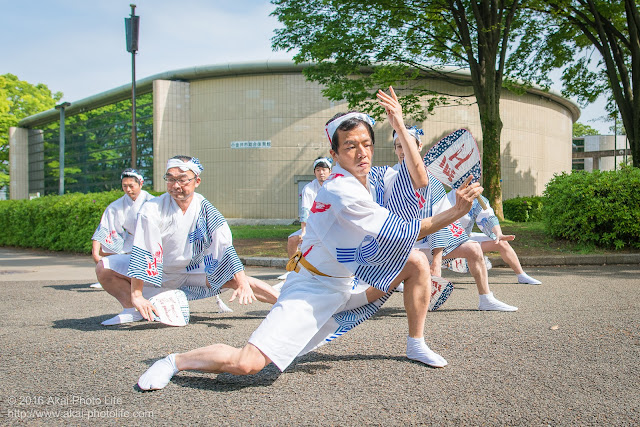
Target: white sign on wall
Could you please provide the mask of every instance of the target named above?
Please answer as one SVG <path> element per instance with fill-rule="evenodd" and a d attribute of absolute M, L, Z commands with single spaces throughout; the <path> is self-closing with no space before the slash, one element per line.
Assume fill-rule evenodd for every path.
<path fill-rule="evenodd" d="M 257 148 L 271 148 L 271 141 L 232 141 L 229 146 L 233 149 Z"/>

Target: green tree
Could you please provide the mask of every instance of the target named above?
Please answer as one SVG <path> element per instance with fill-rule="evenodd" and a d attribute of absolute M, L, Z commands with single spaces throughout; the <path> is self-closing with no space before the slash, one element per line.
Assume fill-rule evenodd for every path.
<path fill-rule="evenodd" d="M 546 0 L 530 2 L 531 15 L 518 50 L 513 56 L 519 59 L 513 63 L 515 69 L 518 64 L 535 61 L 540 67 L 520 70 L 520 75 L 532 81 L 549 84 L 549 72 L 553 69 L 562 69 L 563 93 L 568 96 L 576 96 L 582 105 L 592 102 L 601 94 L 607 95 L 609 100 L 607 110 L 611 113 L 619 110 L 626 133 L 628 137 L 635 167 L 640 167 L 640 17 L 637 0 Z"/>
<path fill-rule="evenodd" d="M 9 128 L 17 125 L 20 120 L 31 115 L 51 109 L 63 96 L 62 92 L 52 93 L 46 85 L 41 83 L 34 85 L 18 79 L 15 75 L 9 73 L 0 76 L 0 187 L 5 186 L 9 184 L 9 166 L 8 162 L 9 154 L 9 149 L 8 138 Z"/>
<path fill-rule="evenodd" d="M 293 58 L 297 62 L 312 61 L 315 65 L 305 69 L 305 76 L 326 86 L 323 94 L 332 100 L 347 100 L 351 109 L 360 105 L 375 112 L 371 104 L 376 89 L 392 84 L 400 88 L 403 95 L 401 101 L 406 112 L 416 120 L 445 99 L 444 94 L 436 94 L 421 86 L 417 78 L 427 73 L 435 73 L 460 85 L 454 73 L 446 73 L 443 65 L 469 68 L 473 91 L 467 98 L 475 97 L 478 106 L 483 136 L 483 183 L 485 191 L 498 216 L 502 218 L 502 205 L 500 143 L 502 126 L 499 104 L 502 88 L 513 84 L 505 79 L 505 67 L 513 41 L 518 37 L 519 21 L 523 0 L 271 0 L 277 6 L 273 13 L 285 27 L 277 30 L 272 42 L 275 49 L 298 51 Z M 418 103 L 426 95 L 432 96 L 426 108 Z"/>
<path fill-rule="evenodd" d="M 575 122 L 573 125 L 573 129 L 572 136 L 574 137 L 578 137 L 594 135 L 599 135 L 598 131 L 592 127 L 579 122 Z"/>

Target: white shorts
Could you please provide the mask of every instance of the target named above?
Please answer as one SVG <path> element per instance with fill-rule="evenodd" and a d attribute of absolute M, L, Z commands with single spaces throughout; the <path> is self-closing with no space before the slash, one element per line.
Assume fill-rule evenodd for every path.
<path fill-rule="evenodd" d="M 351 294 L 352 278 L 331 278 L 316 276 L 301 268 L 299 273 L 292 272 L 287 278 L 277 302 L 260 325 L 249 338 L 249 342 L 261 351 L 282 371 L 294 360 L 329 319 L 345 305 Z"/>

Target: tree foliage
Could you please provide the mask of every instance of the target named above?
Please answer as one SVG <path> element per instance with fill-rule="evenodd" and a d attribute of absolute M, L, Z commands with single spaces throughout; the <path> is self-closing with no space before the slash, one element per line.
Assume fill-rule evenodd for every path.
<path fill-rule="evenodd" d="M 436 106 L 448 101 L 448 94 L 432 92 L 420 77 L 433 72 L 453 83 L 469 88 L 468 81 L 462 82 L 452 74 L 446 72 L 445 65 L 470 69 L 472 90 L 466 95 L 466 102 L 477 102 L 483 134 L 483 176 L 485 192 L 497 214 L 502 217 L 502 199 L 500 179 L 500 137 L 502 128 L 499 107 L 501 92 L 505 85 L 512 85 L 513 81 L 505 81 L 504 71 L 511 44 L 518 35 L 519 19 L 523 0 L 401 0 L 272 0 L 276 7 L 273 13 L 285 27 L 276 30 L 272 46 L 277 49 L 298 51 L 293 59 L 298 63 L 308 61 L 318 64 L 304 70 L 308 78 L 323 84 L 326 88 L 323 93 L 331 100 L 346 100 L 351 108 L 361 108 L 375 115 L 380 115 L 373 101 L 376 89 L 393 85 L 399 89 L 404 110 L 415 120 L 420 120 Z M 421 103 L 427 97 L 429 102 Z"/>
<path fill-rule="evenodd" d="M 562 69 L 563 93 L 567 96 L 575 96 L 582 105 L 593 101 L 602 94 L 608 95 L 607 109 L 611 113 L 619 110 L 625 130 L 630 142 L 634 166 L 640 167 L 640 15 L 636 0 L 611 1 L 607 0 L 541 0 L 531 2 L 526 31 L 514 56 L 517 60 L 510 64 L 525 78 L 546 85 L 550 84 L 549 74 L 552 69 Z M 521 64 L 535 61 L 540 67 L 524 69 Z"/>
<path fill-rule="evenodd" d="M 572 134 L 573 137 L 578 137 L 595 135 L 599 135 L 598 131 L 592 127 L 579 122 L 575 122 L 573 125 L 573 129 Z"/>
<path fill-rule="evenodd" d="M 45 84 L 39 83 L 35 85 L 21 80 L 15 75 L 9 73 L 0 76 L 0 187 L 8 185 L 9 181 L 9 166 L 8 162 L 9 152 L 8 135 L 10 127 L 16 126 L 19 121 L 24 118 L 37 113 L 51 109 L 63 96 L 62 92 L 52 93 L 50 89 Z"/>

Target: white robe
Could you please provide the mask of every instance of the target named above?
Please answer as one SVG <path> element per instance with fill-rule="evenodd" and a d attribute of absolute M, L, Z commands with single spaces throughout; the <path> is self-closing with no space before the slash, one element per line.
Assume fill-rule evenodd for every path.
<path fill-rule="evenodd" d="M 322 186 L 317 179 L 315 179 L 305 186 L 302 191 L 300 195 L 301 201 L 299 212 L 299 221 L 306 223 L 311 212 L 311 208 L 318 192 Z M 302 230 L 298 230 L 295 232 L 288 236 L 291 237 L 302 234 Z"/>
<path fill-rule="evenodd" d="M 312 274 L 302 266 L 299 273 L 291 273 L 288 277 L 276 304 L 249 340 L 283 371 L 291 362 L 313 339 L 334 314 L 339 312 L 350 297 L 354 276 L 386 292 L 390 284 L 404 267 L 420 229 L 420 220 L 405 221 L 377 203 L 386 199 L 391 203 L 397 202 L 397 195 L 385 193 L 385 185 L 397 179 L 399 174 L 390 168 L 373 168 L 368 177 L 367 189 L 348 172 L 337 165 L 318 193 L 312 206 L 302 250 L 305 257 L 317 270 L 332 277 L 325 277 Z M 386 190 L 390 191 L 393 185 L 386 185 Z"/>
<path fill-rule="evenodd" d="M 244 269 L 233 246 L 231 232 L 225 219 L 210 202 L 198 193 L 194 193 L 192 201 L 184 214 L 169 194 L 165 193 L 145 204 L 139 213 L 134 238 L 134 243 L 127 273 L 128 277 L 137 278 L 159 287 L 174 289 L 187 285 L 203 287 L 203 293 L 218 294 L 221 286 L 233 278 L 234 274 Z"/>
<path fill-rule="evenodd" d="M 93 235 L 92 239 L 100 242 L 103 252 L 107 254 L 121 254 L 130 253 L 133 245 L 133 234 L 135 230 L 135 224 L 138 212 L 146 201 L 153 199 L 154 197 L 146 191 L 142 190 L 134 202 L 129 195 L 125 194 L 120 198 L 110 204 L 105 210 L 103 214 L 99 225 Z"/>
<path fill-rule="evenodd" d="M 311 208 L 318 192 L 322 186 L 317 179 L 315 179 L 305 186 L 302 191 L 301 196 L 301 205 L 299 211 L 299 220 L 306 223 L 311 212 Z"/>

